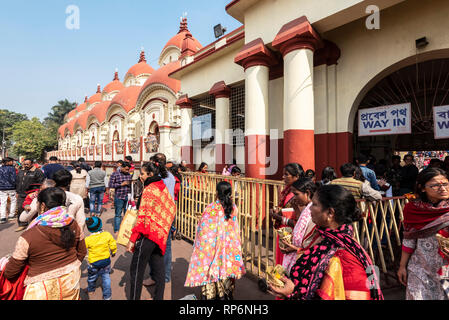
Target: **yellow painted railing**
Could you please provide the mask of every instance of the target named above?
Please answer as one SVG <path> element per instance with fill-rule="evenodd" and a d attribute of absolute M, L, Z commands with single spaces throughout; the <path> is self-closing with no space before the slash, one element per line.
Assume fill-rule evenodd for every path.
<path fill-rule="evenodd" d="M 218 182 L 226 180 L 231 183 L 233 188 L 234 200 L 239 210 L 239 224 L 243 255 L 247 271 L 255 276 L 262 277 L 267 266 L 274 266 L 276 259 L 276 236 L 272 221 L 269 217 L 269 210 L 278 204 L 279 196 L 284 185 L 282 181 L 265 180 L 248 178 L 239 178 L 213 174 L 183 173 L 181 190 L 179 195 L 176 225 L 179 233 L 188 240 L 194 241 L 198 222 L 206 206 L 216 200 L 216 186 Z M 385 198 L 378 202 L 358 201 L 358 205 L 363 213 L 363 219 L 354 224 L 355 238 L 366 250 L 374 262 L 384 273 L 389 272 L 385 258 L 385 251 L 390 257 L 391 261 L 395 261 L 394 249 L 401 245 L 400 230 L 403 219 L 403 208 L 407 200 L 403 197 L 396 197 L 392 198 Z"/>

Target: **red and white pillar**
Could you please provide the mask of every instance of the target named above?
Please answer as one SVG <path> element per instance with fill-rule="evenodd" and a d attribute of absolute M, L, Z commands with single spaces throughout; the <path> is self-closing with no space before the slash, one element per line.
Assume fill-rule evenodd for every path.
<path fill-rule="evenodd" d="M 341 165 L 348 162 L 352 162 L 353 150 L 352 133 L 339 131 L 339 116 L 337 110 L 337 62 L 341 55 L 340 50 L 336 44 L 328 40 L 324 40 L 324 47 L 316 51 L 315 56 L 315 73 L 320 79 L 315 88 L 318 98 L 316 111 L 317 117 L 315 123 L 318 127 L 315 133 L 316 159 L 316 170 L 318 178 L 321 178 L 321 172 L 326 166 L 330 166 L 334 168 L 338 174 Z"/>
<path fill-rule="evenodd" d="M 215 127 L 215 171 L 221 174 L 223 169 L 226 164 L 232 164 L 233 156 L 233 148 L 231 131 L 230 110 L 230 101 L 229 99 L 231 91 L 229 87 L 222 81 L 221 81 L 214 84 L 208 93 L 215 97 L 216 120 Z"/>
<path fill-rule="evenodd" d="M 284 25 L 279 32 L 272 43 L 275 48 L 279 49 L 282 54 L 284 61 L 284 137 L 283 144 L 284 150 L 283 157 L 284 165 L 292 162 L 296 162 L 302 165 L 306 169 L 315 169 L 314 106 L 313 74 L 314 60 L 314 51 L 323 45 L 321 39 L 317 32 L 311 26 L 306 17 L 301 17 Z"/>
<path fill-rule="evenodd" d="M 245 175 L 248 177 L 264 179 L 266 177 L 267 155 L 269 148 L 268 102 L 268 97 L 269 67 L 275 64 L 276 60 L 273 54 L 264 44 L 261 38 L 259 38 L 246 44 L 236 56 L 234 61 L 245 69 L 245 171 Z"/>
<path fill-rule="evenodd" d="M 176 101 L 176 105 L 180 106 L 181 114 L 181 133 L 182 137 L 181 152 L 181 160 L 185 160 L 189 168 L 193 170 L 194 169 L 193 156 L 192 131 L 192 118 L 193 114 L 192 107 L 192 102 L 187 95 L 183 95 Z"/>

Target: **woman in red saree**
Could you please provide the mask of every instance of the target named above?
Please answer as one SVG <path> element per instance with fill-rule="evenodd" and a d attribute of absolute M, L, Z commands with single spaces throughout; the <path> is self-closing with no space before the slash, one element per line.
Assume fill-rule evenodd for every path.
<path fill-rule="evenodd" d="M 449 240 L 449 182 L 446 172 L 438 168 L 428 168 L 419 173 L 416 186 L 417 199 L 406 204 L 404 208 L 404 236 L 400 266 L 397 274 L 400 282 L 407 287 L 406 294 L 406 300 L 447 300 L 449 293 L 449 267 L 448 254 L 445 243 Z"/>
<path fill-rule="evenodd" d="M 292 191 L 292 184 L 304 175 L 303 167 L 297 163 L 289 163 L 284 168 L 283 179 L 285 183 L 285 188 L 281 191 L 279 199 L 278 207 L 271 209 L 270 214 L 275 221 L 274 228 L 278 229 L 284 227 L 290 227 L 293 229 L 301 212 L 302 208 L 297 205 L 294 199 L 295 196 Z M 284 256 L 279 247 L 279 237 L 276 238 L 276 264 L 282 264 Z M 288 212 L 282 212 L 282 209 L 293 209 Z"/>
<path fill-rule="evenodd" d="M 176 206 L 168 190 L 160 176 L 158 167 L 151 163 L 147 163 L 142 166 L 142 170 L 148 177 L 145 181 L 145 187 L 142 194 L 136 223 L 132 231 L 126 251 L 133 253 L 130 269 L 131 287 L 130 300 L 139 300 L 141 295 L 144 273 L 147 265 L 149 262 L 153 273 L 156 286 L 154 300 L 162 300 L 164 295 L 165 285 L 165 272 L 164 257 L 169 231 L 174 220 L 176 212 Z"/>
<path fill-rule="evenodd" d="M 317 299 L 330 300 L 382 300 L 383 296 L 380 290 L 375 268 L 365 250 L 354 240 L 352 222 L 360 220 L 361 214 L 351 193 L 339 185 L 324 185 L 313 195 L 311 210 L 312 220 L 316 225 L 321 237 L 321 241 L 303 253 L 298 259 L 291 269 L 289 278 L 283 277 L 284 287 L 270 287 L 270 292 L 279 297 L 286 299 L 313 300 Z"/>

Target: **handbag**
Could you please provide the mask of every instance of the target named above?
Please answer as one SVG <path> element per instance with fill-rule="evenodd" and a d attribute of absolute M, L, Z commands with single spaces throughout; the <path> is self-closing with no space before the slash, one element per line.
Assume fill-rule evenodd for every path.
<path fill-rule="evenodd" d="M 122 220 L 116 242 L 126 247 L 128 245 L 129 239 L 132 233 L 132 230 L 137 220 L 137 210 L 131 206 L 128 206 L 127 210 L 123 219 Z"/>
<path fill-rule="evenodd" d="M 118 235 L 116 241 L 117 243 L 122 245 L 126 247 L 128 245 L 129 239 L 132 233 L 132 230 L 137 220 L 137 214 L 138 212 L 136 208 L 133 204 L 129 204 L 127 208 L 127 210 L 123 219 L 120 226 Z M 133 197 L 134 191 L 132 186 L 131 189 L 131 197 Z"/>

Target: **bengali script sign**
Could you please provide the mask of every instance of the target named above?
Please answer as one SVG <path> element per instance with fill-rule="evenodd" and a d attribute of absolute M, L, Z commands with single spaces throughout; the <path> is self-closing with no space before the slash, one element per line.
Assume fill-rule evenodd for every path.
<path fill-rule="evenodd" d="M 437 139 L 444 139 L 449 138 L 449 105 L 445 105 L 447 106 L 434 106 L 433 108 L 434 130 L 434 138 Z"/>
<path fill-rule="evenodd" d="M 359 126 L 358 135 L 361 136 L 386 135 L 395 134 L 411 134 L 411 103 L 405 103 L 403 104 L 391 105 L 359 110 Z"/>

